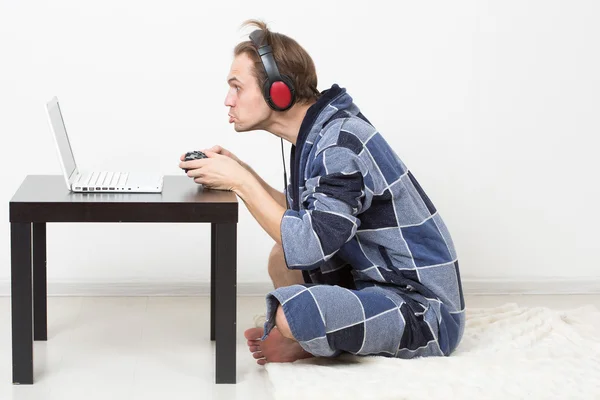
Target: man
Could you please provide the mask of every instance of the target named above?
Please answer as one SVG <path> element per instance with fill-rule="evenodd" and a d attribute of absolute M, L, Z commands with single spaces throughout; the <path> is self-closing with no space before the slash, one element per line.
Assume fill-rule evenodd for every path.
<path fill-rule="evenodd" d="M 189 169 L 188 176 L 208 188 L 234 191 L 244 202 L 252 215 L 275 242 L 267 268 L 276 289 L 266 296 L 267 310 L 264 328 L 250 328 L 245 333 L 249 348 L 259 365 L 268 362 L 290 362 L 310 356 L 336 356 L 344 352 L 360 355 L 378 355 L 406 358 L 450 355 L 458 346 L 464 330 L 464 304 L 456 252 L 450 235 L 440 215 L 413 175 L 371 123 L 363 116 L 346 91 L 337 84 L 319 94 L 314 65 L 309 55 L 290 37 L 269 31 L 262 21 L 248 21 L 258 29 L 234 49 L 234 58 L 228 78 L 229 90 L 225 102 L 236 131 L 264 130 L 292 143 L 291 178 L 284 194 L 269 185 L 254 171 L 230 152 L 218 146 L 205 150 L 208 159 L 181 162 L 180 167 Z"/>

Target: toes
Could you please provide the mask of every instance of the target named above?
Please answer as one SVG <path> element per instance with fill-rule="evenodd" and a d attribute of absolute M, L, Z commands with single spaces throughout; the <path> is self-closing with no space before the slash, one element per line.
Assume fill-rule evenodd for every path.
<path fill-rule="evenodd" d="M 256 340 L 260 339 L 263 335 L 264 330 L 262 329 L 264 328 L 249 328 L 251 329 L 247 329 L 244 333 L 245 338 L 248 340 Z"/>
<path fill-rule="evenodd" d="M 262 359 L 257 360 L 257 364 L 261 365 L 265 365 L 267 363 L 266 359 L 262 358 Z"/>
<path fill-rule="evenodd" d="M 260 359 L 265 357 L 263 353 L 259 351 L 257 352 L 255 352 L 251 355 L 256 359 Z"/>
<path fill-rule="evenodd" d="M 248 340 L 247 343 L 248 346 L 259 346 L 261 341 L 259 340 Z"/>
<path fill-rule="evenodd" d="M 249 350 L 252 354 L 253 353 L 257 352 L 261 350 L 260 346 L 249 346 Z"/>

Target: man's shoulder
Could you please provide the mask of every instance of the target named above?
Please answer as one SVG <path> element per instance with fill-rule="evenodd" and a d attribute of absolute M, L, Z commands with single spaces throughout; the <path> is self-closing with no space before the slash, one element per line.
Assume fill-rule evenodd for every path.
<path fill-rule="evenodd" d="M 351 136 L 357 139 L 362 143 L 366 143 L 371 136 L 377 131 L 373 125 L 356 115 L 352 115 L 343 118 L 339 118 L 330 122 L 324 126 L 320 136 L 326 137 Z"/>
<path fill-rule="evenodd" d="M 332 121 L 325 125 L 319 134 L 312 152 L 313 157 L 317 157 L 322 153 L 326 151 L 330 153 L 335 148 L 349 150 L 356 155 L 361 154 L 370 140 L 378 131 L 368 122 L 356 115 L 351 115 L 343 118 L 339 118 Z"/>

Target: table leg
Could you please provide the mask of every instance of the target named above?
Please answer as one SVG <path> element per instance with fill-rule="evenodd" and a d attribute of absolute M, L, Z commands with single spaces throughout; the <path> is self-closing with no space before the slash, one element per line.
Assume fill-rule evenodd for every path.
<path fill-rule="evenodd" d="M 34 311 L 33 315 L 34 321 L 34 340 L 47 341 L 47 270 L 46 247 L 46 223 L 33 223 L 33 303 Z"/>
<path fill-rule="evenodd" d="M 212 223 L 211 226 L 211 264 L 210 287 L 210 340 L 215 340 L 215 282 L 215 274 L 216 258 L 217 254 L 216 249 L 216 224 Z"/>
<path fill-rule="evenodd" d="M 234 222 L 230 224 L 216 224 L 215 230 L 216 264 L 215 268 L 216 282 L 215 292 L 216 308 L 215 318 L 216 324 L 216 383 L 236 383 L 236 292 L 237 232 L 237 226 Z"/>
<path fill-rule="evenodd" d="M 28 223 L 11 223 L 11 285 L 12 329 L 12 358 L 13 384 L 33 384 L 33 304 L 32 281 L 32 260 L 31 253 L 32 225 Z"/>

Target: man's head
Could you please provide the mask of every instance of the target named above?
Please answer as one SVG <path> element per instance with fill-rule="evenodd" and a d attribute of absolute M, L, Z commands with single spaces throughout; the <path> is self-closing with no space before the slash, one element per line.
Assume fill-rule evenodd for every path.
<path fill-rule="evenodd" d="M 224 104 L 230 108 L 230 122 L 234 122 L 234 129 L 239 132 L 266 128 L 275 113 L 283 114 L 288 111 L 278 112 L 270 108 L 263 96 L 263 88 L 268 78 L 256 47 L 251 41 L 245 41 L 238 44 L 234 50 L 234 58 L 228 78 L 229 90 Z M 313 103 L 319 95 L 317 88 L 317 77 L 313 61 L 306 51 L 294 40 L 282 34 L 269 31 L 265 23 L 259 21 L 249 20 L 242 25 L 253 26 L 263 31 L 265 43 L 270 45 L 273 51 L 273 57 L 281 74 L 289 77 L 294 85 L 296 104 L 300 105 Z"/>

